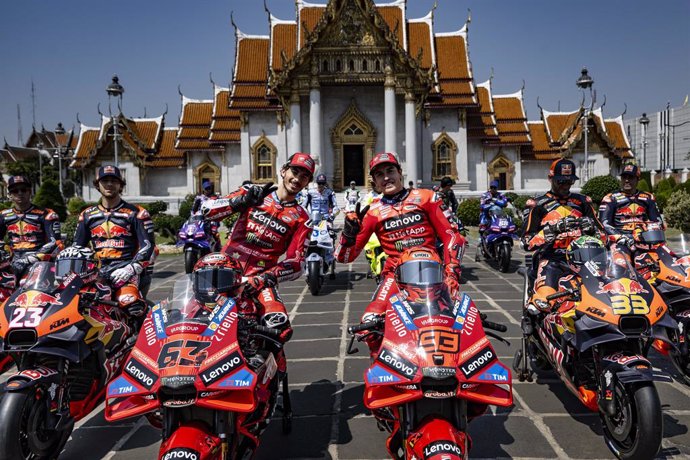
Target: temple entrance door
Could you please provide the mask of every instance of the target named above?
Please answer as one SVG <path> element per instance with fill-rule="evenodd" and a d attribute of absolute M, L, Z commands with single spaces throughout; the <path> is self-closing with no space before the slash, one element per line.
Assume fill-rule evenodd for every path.
<path fill-rule="evenodd" d="M 348 187 L 351 181 L 355 181 L 358 186 L 365 186 L 365 176 L 364 172 L 365 168 L 364 161 L 364 145 L 362 144 L 356 145 L 351 144 L 347 145 L 343 145 L 343 186 Z"/>

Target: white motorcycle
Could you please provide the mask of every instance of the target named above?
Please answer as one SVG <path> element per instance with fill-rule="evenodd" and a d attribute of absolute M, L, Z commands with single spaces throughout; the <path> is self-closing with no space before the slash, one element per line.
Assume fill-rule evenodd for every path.
<path fill-rule="evenodd" d="M 306 273 L 308 286 L 312 295 L 318 295 L 321 289 L 326 274 L 330 271 L 329 279 L 335 279 L 335 271 L 334 242 L 336 230 L 334 230 L 331 222 L 323 217 L 319 212 L 313 212 L 311 218 L 311 226 L 312 230 L 306 257 Z"/>

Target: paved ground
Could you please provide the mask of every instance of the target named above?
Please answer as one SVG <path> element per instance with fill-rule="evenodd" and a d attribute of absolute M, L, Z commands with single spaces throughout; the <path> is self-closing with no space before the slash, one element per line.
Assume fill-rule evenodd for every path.
<path fill-rule="evenodd" d="M 295 414 L 292 435 L 281 436 L 279 419 L 271 425 L 264 436 L 258 458 L 380 459 L 387 458 L 385 447 L 386 434 L 379 432 L 373 419 L 362 404 L 362 374 L 368 362 L 363 345 L 359 354 L 345 357 L 347 341 L 346 326 L 357 322 L 375 286 L 372 280 L 365 279 L 365 262 L 359 261 L 350 266 L 339 266 L 337 280 L 326 282 L 323 295 L 316 297 L 310 295 L 303 280 L 283 284 L 281 292 L 290 309 L 295 333 L 287 348 L 292 397 Z M 598 416 L 587 411 L 553 374 L 543 374 L 536 383 L 514 383 L 514 407 L 495 411 L 472 422 L 469 430 L 474 442 L 471 458 L 612 458 L 604 444 Z M 155 459 L 160 435 L 142 419 L 113 425 L 104 422 L 101 408 L 90 418 L 80 422 L 60 459 Z M 464 266 L 464 287 L 489 319 L 510 326 L 505 336 L 513 344 L 509 347 L 493 341 L 499 356 L 510 366 L 515 348 L 519 345 L 518 321 L 520 313 L 521 279 L 515 272 L 524 254 L 518 250 L 510 274 L 501 274 L 484 262 L 474 263 L 472 248 L 466 256 Z M 688 458 L 690 454 L 690 419 L 689 388 L 675 382 L 657 385 L 664 411 L 664 436 L 662 458 Z M 183 269 L 181 257 L 165 257 L 158 264 L 151 296 L 154 301 L 168 295 L 174 280 Z M 656 359 L 655 364 L 668 370 L 666 362 Z"/>

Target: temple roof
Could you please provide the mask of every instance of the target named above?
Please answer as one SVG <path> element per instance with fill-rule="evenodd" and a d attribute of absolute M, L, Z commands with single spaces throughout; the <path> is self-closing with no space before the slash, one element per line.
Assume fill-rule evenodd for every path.
<path fill-rule="evenodd" d="M 476 91 L 478 103 L 478 107 L 468 110 L 467 116 L 468 138 L 478 138 L 484 140 L 498 141 L 498 134 L 491 90 L 491 83 L 488 79 L 487 81 L 476 85 Z"/>
<path fill-rule="evenodd" d="M 159 146 L 155 154 L 148 157 L 145 162 L 146 167 L 181 167 L 185 165 L 185 156 L 184 151 L 175 148 L 175 145 L 178 133 L 178 128 L 173 127 L 169 128 L 164 128 L 160 141 Z"/>
<path fill-rule="evenodd" d="M 496 120 L 496 126 L 499 133 L 499 145 L 529 145 L 531 141 L 529 129 L 527 125 L 527 119 L 524 108 L 522 92 L 521 90 L 515 93 L 507 95 L 494 95 L 492 99 Z"/>
<path fill-rule="evenodd" d="M 200 100 L 192 99 L 182 96 L 182 106 L 178 129 L 175 142 L 174 147 L 183 151 L 190 150 L 208 150 L 210 147 L 209 139 L 212 113 L 213 109 L 213 100 Z"/>

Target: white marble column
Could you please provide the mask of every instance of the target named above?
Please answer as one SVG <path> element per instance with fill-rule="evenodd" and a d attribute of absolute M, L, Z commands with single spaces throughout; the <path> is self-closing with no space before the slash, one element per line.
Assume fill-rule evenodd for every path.
<path fill-rule="evenodd" d="M 456 155 L 456 163 L 458 178 L 457 185 L 460 190 L 470 190 L 471 185 L 469 179 L 469 170 L 471 166 L 469 160 L 467 133 L 467 126 L 466 113 L 465 109 L 458 109 L 458 136 L 457 145 L 458 151 Z M 476 177 L 479 182 L 480 178 L 486 176 L 486 167 L 481 171 L 477 171 Z M 473 190 L 486 190 L 486 188 L 478 188 L 478 184 L 474 184 Z"/>
<path fill-rule="evenodd" d="M 247 177 L 243 177 L 239 182 L 247 179 L 251 179 L 253 168 L 250 142 L 249 127 L 249 122 L 247 113 L 240 113 L 240 124 L 241 128 L 240 135 L 240 141 L 241 163 L 246 163 L 247 167 L 246 168 L 248 175 Z M 198 187 L 196 183 L 194 187 Z"/>
<path fill-rule="evenodd" d="M 293 154 L 302 150 L 301 139 L 302 141 L 300 122 L 301 118 L 300 95 L 296 92 L 292 92 L 290 100 L 290 112 L 289 133 L 290 143 L 288 149 L 288 157 Z"/>
<path fill-rule="evenodd" d="M 384 148 L 386 152 L 396 153 L 396 112 L 395 89 L 395 80 L 392 74 L 390 67 L 387 67 L 384 85 L 384 102 L 385 118 L 384 122 L 385 126 L 384 133 Z"/>
<path fill-rule="evenodd" d="M 414 94 L 408 92 L 405 96 L 405 146 L 407 173 L 407 179 L 417 185 L 417 180 L 420 179 L 419 174 L 417 151 L 416 115 L 415 112 L 415 101 Z"/>
<path fill-rule="evenodd" d="M 321 98 L 320 89 L 317 82 L 312 82 L 312 86 L 310 90 L 310 127 L 309 125 L 310 141 L 309 151 L 316 164 L 316 170 L 321 172 L 322 164 L 321 156 L 322 150 L 322 119 Z"/>

